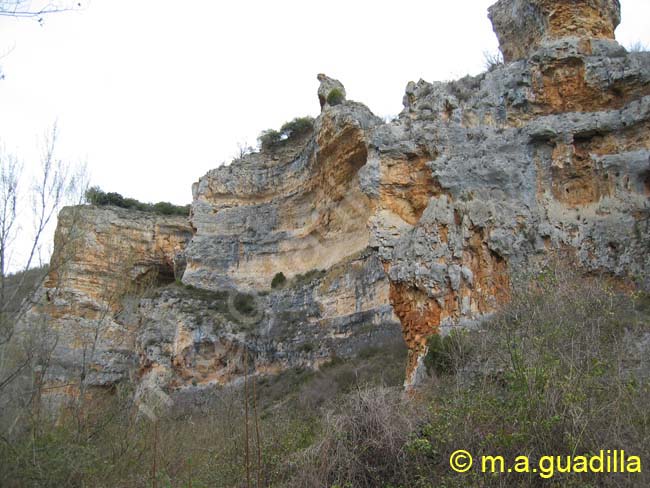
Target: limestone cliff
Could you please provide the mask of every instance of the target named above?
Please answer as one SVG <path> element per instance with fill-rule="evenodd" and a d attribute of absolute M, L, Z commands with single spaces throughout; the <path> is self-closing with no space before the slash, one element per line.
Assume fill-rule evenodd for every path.
<path fill-rule="evenodd" d="M 53 352 L 48 361 L 48 381 L 54 393 L 76 391 L 80 381 L 89 386 L 109 386 L 127 377 L 134 364 L 136 323 L 124 321 L 122 317 L 132 294 L 174 280 L 174 275 L 182 271 L 180 253 L 191 236 L 191 229 L 186 218 L 161 216 L 113 207 L 98 208 L 90 206 L 64 208 L 61 212 L 55 237 L 55 250 L 51 261 L 50 272 L 40 291 L 40 301 L 26 315 L 19 327 L 18 337 L 29 337 L 29 333 L 43 323 L 47 325 L 48 334 L 39 336 L 40 347 Z"/>
<path fill-rule="evenodd" d="M 153 266 L 171 277 L 175 262 L 186 262 L 181 285 L 167 286 L 140 300 L 136 311 L 110 310 L 118 328 L 130 323 L 135 339 L 128 352 L 141 380 L 176 389 L 234 381 L 250 368 L 262 373 L 297 365 L 315 367 L 334 355 L 348 355 L 393 336 L 400 329 L 410 351 L 406 384 L 416 383 L 429 335 L 478 320 L 508 300 L 515 274 L 536 268 L 537 264 L 558 251 L 569 255 L 587 271 L 604 272 L 650 290 L 650 53 L 628 53 L 613 38 L 621 13 L 617 0 L 553 2 L 546 0 L 500 0 L 489 11 L 506 63 L 484 74 L 448 83 L 418 81 L 407 85 L 402 114 L 394 121 L 385 124 L 360 103 L 346 100 L 340 82 L 319 74 L 321 111 L 310 133 L 295 136 L 209 172 L 194 185 L 190 227 L 184 222 L 157 221 L 113 210 L 82 209 L 94 226 L 62 280 L 63 296 L 39 308 L 64 328 L 93 309 L 99 291 L 120 282 L 105 252 L 108 236 L 114 234 L 116 246 L 134 257 L 127 274 L 133 282 Z M 270 282 L 280 272 L 290 280 L 284 288 L 273 289 Z M 337 103 L 326 103 L 333 87 L 344 95 Z M 244 349 L 252 364 L 244 364 Z M 59 229 L 67 228 L 64 214 Z"/>

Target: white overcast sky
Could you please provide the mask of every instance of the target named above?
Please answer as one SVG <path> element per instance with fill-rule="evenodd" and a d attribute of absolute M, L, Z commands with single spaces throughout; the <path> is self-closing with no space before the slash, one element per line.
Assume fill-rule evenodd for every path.
<path fill-rule="evenodd" d="M 8 151 L 18 154 L 27 168 L 35 162 L 37 141 L 56 120 L 60 131 L 60 155 L 71 161 L 86 161 L 94 184 L 143 201 L 191 202 L 191 184 L 210 169 L 231 159 L 241 141 L 254 145 L 258 134 L 297 116 L 319 113 L 316 73 L 323 72 L 344 82 L 349 98 L 365 103 L 379 116 L 398 114 L 404 90 L 408 80 L 447 80 L 483 71 L 483 51 L 496 51 L 497 45 L 486 11 L 493 0 L 308 1 L 92 0 L 84 10 L 48 16 L 42 26 L 32 20 L 0 19 L 0 62 L 6 78 L 0 82 L 0 141 Z M 616 37 L 624 46 L 639 41 L 650 46 L 650 0 L 621 0 L 623 20 Z"/>

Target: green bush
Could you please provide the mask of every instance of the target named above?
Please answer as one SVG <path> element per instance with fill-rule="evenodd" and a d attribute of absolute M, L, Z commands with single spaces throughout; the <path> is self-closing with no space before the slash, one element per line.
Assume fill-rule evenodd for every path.
<path fill-rule="evenodd" d="M 345 97 L 343 93 L 340 89 L 336 88 L 333 88 L 328 94 L 327 99 L 327 103 L 332 106 L 338 105 L 340 104 L 344 101 Z"/>
<path fill-rule="evenodd" d="M 153 205 L 154 212 L 164 215 L 175 215 L 179 214 L 184 215 L 188 214 L 187 210 L 190 210 L 185 206 L 181 207 L 174 205 L 169 202 L 159 202 Z"/>
<path fill-rule="evenodd" d="M 302 344 L 299 349 L 302 352 L 307 353 L 311 353 L 315 351 L 316 350 L 316 346 L 312 343 L 311 342 L 307 342 L 307 343 Z"/>
<path fill-rule="evenodd" d="M 286 283 L 287 280 L 285 276 L 282 272 L 277 272 L 273 278 L 271 283 L 271 287 L 274 289 L 283 287 Z"/>
<path fill-rule="evenodd" d="M 240 313 L 244 315 L 253 315 L 257 310 L 256 306 L 256 302 L 254 296 L 250 294 L 244 293 L 237 293 L 234 299 L 234 306 L 236 310 Z"/>
<path fill-rule="evenodd" d="M 432 335 L 428 340 L 428 352 L 424 359 L 424 363 L 428 373 L 431 374 L 434 372 L 438 375 L 453 374 L 459 370 L 470 355 L 471 347 L 467 339 L 467 332 L 462 330 L 453 330 L 450 334 L 443 336 L 436 334 Z"/>
<path fill-rule="evenodd" d="M 292 121 L 284 123 L 280 130 L 281 134 L 289 138 L 300 136 L 310 132 L 312 129 L 313 131 L 314 119 L 308 116 L 306 117 L 302 117 L 294 118 Z"/>
<path fill-rule="evenodd" d="M 267 129 L 261 133 L 261 134 L 258 138 L 258 140 L 262 149 L 269 149 L 277 145 L 282 139 L 282 133 L 276 130 L 272 129 Z"/>
<path fill-rule="evenodd" d="M 262 132 L 258 138 L 261 148 L 266 150 L 274 148 L 283 141 L 288 140 L 308 133 L 313 130 L 314 118 L 307 116 L 305 117 L 299 117 L 283 124 L 279 131 L 274 129 L 268 129 Z"/>
<path fill-rule="evenodd" d="M 89 204 L 100 206 L 114 206 L 118 207 L 163 215 L 181 215 L 185 216 L 189 215 L 190 205 L 180 206 L 175 205 L 168 202 L 159 202 L 155 204 L 144 203 L 132 198 L 124 198 L 121 194 L 113 192 L 105 192 L 96 186 L 88 189 L 85 194 L 86 200 Z"/>

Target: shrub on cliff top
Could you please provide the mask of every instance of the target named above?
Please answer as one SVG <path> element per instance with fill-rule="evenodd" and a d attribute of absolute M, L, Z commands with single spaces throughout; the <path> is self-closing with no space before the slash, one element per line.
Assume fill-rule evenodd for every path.
<path fill-rule="evenodd" d="M 273 147 L 277 144 L 282 140 L 282 135 L 279 131 L 272 129 L 268 129 L 263 131 L 258 138 L 258 140 L 262 149 L 269 149 Z"/>
<path fill-rule="evenodd" d="M 189 205 L 183 206 L 177 206 L 169 202 L 163 202 L 158 202 L 155 204 L 153 204 L 153 212 L 164 215 L 189 215 Z"/>
<path fill-rule="evenodd" d="M 154 204 L 144 203 L 132 198 L 124 198 L 121 194 L 113 192 L 105 192 L 96 186 L 88 189 L 85 194 L 86 200 L 89 204 L 100 206 L 117 206 L 117 207 L 164 215 L 189 215 L 190 205 L 179 206 L 166 202 L 159 202 Z"/>
<path fill-rule="evenodd" d="M 309 133 L 313 129 L 314 119 L 311 117 L 308 116 L 304 117 L 298 117 L 282 125 L 279 131 L 274 129 L 268 129 L 262 132 L 258 138 L 258 140 L 262 149 L 269 149 L 274 147 L 282 141 L 287 140 Z"/>
<path fill-rule="evenodd" d="M 299 117 L 295 118 L 291 121 L 283 124 L 280 130 L 282 135 L 286 135 L 287 138 L 290 138 L 298 136 L 303 135 L 309 132 L 313 129 L 314 119 L 311 117 L 308 116 L 304 117 Z"/>
<path fill-rule="evenodd" d="M 342 103 L 343 102 L 345 97 L 343 93 L 340 89 L 336 88 L 333 88 L 329 93 L 327 97 L 327 103 L 332 106 L 338 105 Z"/>

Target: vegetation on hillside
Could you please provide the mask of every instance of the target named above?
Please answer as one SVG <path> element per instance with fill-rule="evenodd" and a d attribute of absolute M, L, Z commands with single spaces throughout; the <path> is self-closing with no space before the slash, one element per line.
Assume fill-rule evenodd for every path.
<path fill-rule="evenodd" d="M 189 215 L 190 209 L 190 205 L 178 206 L 168 202 L 148 203 L 144 203 L 132 198 L 127 198 L 118 193 L 112 192 L 105 192 L 96 186 L 88 189 L 85 194 L 86 200 L 90 204 L 98 206 L 116 206 L 122 208 L 130 209 L 163 215 L 181 215 L 185 216 Z"/>
<path fill-rule="evenodd" d="M 8 313 L 17 313 L 25 301 L 40 284 L 48 273 L 49 265 L 44 265 L 32 268 L 7 275 L 4 279 L 5 308 Z"/>
<path fill-rule="evenodd" d="M 322 488 L 516 486 L 649 486 L 649 474 L 561 473 L 556 469 L 551 480 L 538 473 L 489 475 L 476 468 L 462 474 L 450 471 L 449 455 L 460 448 L 475 455 L 502 455 L 507 461 L 525 453 L 534 465 L 543 455 L 565 456 L 597 453 L 602 449 L 622 449 L 645 460 L 650 456 L 649 371 L 643 338 L 650 334 L 650 300 L 647 295 L 620 292 L 601 279 L 580 277 L 551 269 L 524 283 L 515 283 L 512 303 L 476 330 L 455 333 L 445 338 L 432 338 L 426 363 L 432 375 L 415 396 L 404 395 L 401 386 L 405 358 L 403 344 L 368 350 L 352 360 L 335 359 L 318 370 L 292 369 L 275 376 L 248 378 L 247 387 L 220 388 L 204 391 L 205 398 L 192 400 L 192 407 L 162 415 L 156 424 L 140 416 L 132 402 L 132 386 L 125 384 L 114 390 L 102 405 L 89 409 L 82 425 L 65 416 L 56 423 L 36 414 L 30 423 L 14 430 L 0 441 L 0 486 L 153 486 L 154 477 L 158 486 L 228 487 L 259 486 L 273 486 Z M 248 426 L 244 405 L 249 404 Z"/>
<path fill-rule="evenodd" d="M 58 255 L 47 268 L 42 266 L 50 234 L 60 210 L 67 205 L 75 205 L 81 203 L 86 184 L 85 170 L 83 166 L 70 165 L 58 156 L 57 146 L 58 132 L 56 124 L 47 133 L 39 145 L 40 159 L 26 161 L 30 171 L 24 172 L 20 156 L 6 151 L 0 147 L 0 445 L 6 433 L 15 423 L 14 406 L 26 410 L 32 407 L 33 392 L 22 380 L 27 378 L 27 384 L 35 380 L 46 365 L 50 350 L 49 331 L 37 320 L 24 321 L 22 331 L 18 332 L 18 326 L 26 317 L 29 302 L 34 303 L 40 299 L 40 285 L 48 271 L 54 285 L 58 284 L 58 280 L 71 255 L 80 233 L 59 233 L 57 237 Z M 66 217 L 72 228 L 78 220 L 77 212 L 71 211 Z M 25 212 L 31 206 L 31 215 Z M 19 398 L 25 402 L 14 402 Z"/>
<path fill-rule="evenodd" d="M 648 351 L 638 347 L 650 333 L 650 297 L 620 293 L 597 278 L 582 278 L 551 269 L 528 283 L 518 283 L 512 303 L 478 330 L 453 333 L 446 338 L 432 338 L 426 362 L 432 374 L 431 382 L 420 390 L 421 400 L 408 400 L 384 389 L 363 390 L 342 400 L 323 420 L 323 435 L 307 450 L 290 486 L 338 487 L 545 486 L 550 481 L 556 486 L 648 486 L 649 474 L 559 473 L 556 467 L 551 480 L 549 466 L 542 473 L 489 475 L 474 469 L 462 475 L 449 468 L 449 455 L 461 448 L 473 454 L 476 461 L 482 455 L 500 455 L 511 462 L 521 453 L 529 457 L 532 469 L 544 455 L 561 456 L 566 467 L 566 456 L 598 453 L 602 449 L 621 449 L 647 460 L 650 453 L 650 418 L 647 407 L 650 396 Z"/>

